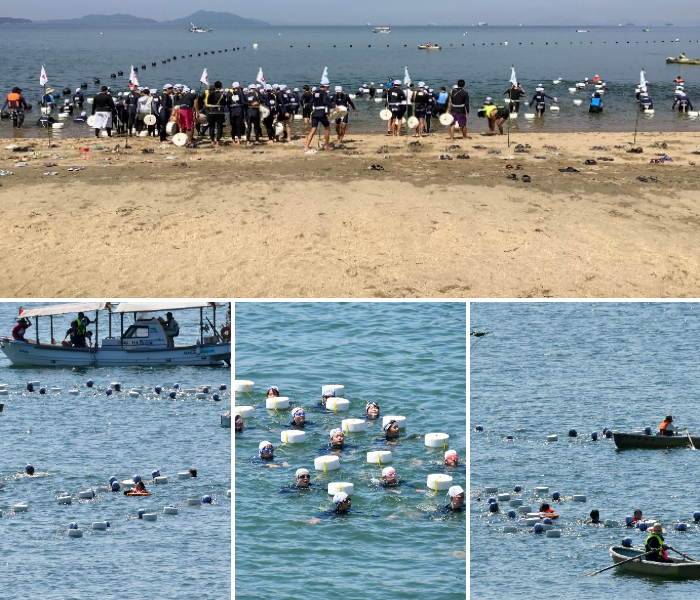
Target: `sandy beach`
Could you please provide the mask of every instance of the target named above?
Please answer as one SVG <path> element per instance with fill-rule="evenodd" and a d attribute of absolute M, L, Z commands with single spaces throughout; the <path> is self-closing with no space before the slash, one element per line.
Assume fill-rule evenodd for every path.
<path fill-rule="evenodd" d="M 244 148 L 233 146 L 187 150 L 149 138 L 118 139 L 55 140 L 51 149 L 45 140 L 18 141 L 20 151 L 5 148 L 13 142 L 5 138 L 0 147 L 0 168 L 13 174 L 0 177 L 4 232 L 0 244 L 3 274 L 0 292 L 3 297 L 310 297 L 436 297 L 469 298 L 506 297 L 691 297 L 700 295 L 700 177 L 700 133 L 642 133 L 636 138 L 642 154 L 631 154 L 632 133 L 511 134 L 509 149 L 504 136 L 483 136 L 483 121 L 470 130 L 471 139 L 448 141 L 444 130 L 422 139 L 349 132 L 344 147 L 306 156 L 302 140 Z M 674 162 L 649 164 L 666 153 Z M 570 166 L 580 172 L 560 172 Z"/>

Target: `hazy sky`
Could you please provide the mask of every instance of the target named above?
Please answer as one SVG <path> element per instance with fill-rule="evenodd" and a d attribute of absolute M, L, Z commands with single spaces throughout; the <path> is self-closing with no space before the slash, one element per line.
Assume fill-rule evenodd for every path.
<path fill-rule="evenodd" d="M 390 24 L 394 25 L 411 24 L 466 25 L 486 20 L 490 25 L 605 24 L 631 21 L 638 25 L 670 22 L 679 25 L 699 22 L 698 0 L 675 0 L 671 2 L 660 2 L 656 0 L 581 0 L 575 3 L 568 0 L 497 0 L 493 2 L 477 2 L 470 0 L 442 0 L 436 3 L 423 0 L 358 0 L 336 3 L 325 0 L 266 0 L 262 2 L 240 2 L 229 0 L 206 0 L 200 4 L 187 0 L 122 0 L 116 3 L 87 3 L 83 0 L 34 0 L 30 3 L 4 2 L 0 6 L 0 16 L 27 18 L 37 20 L 81 17 L 90 13 L 126 13 L 162 21 L 186 16 L 200 9 L 235 13 L 243 17 L 260 19 L 276 24 L 342 24 L 363 25 L 369 22 L 375 25 Z"/>

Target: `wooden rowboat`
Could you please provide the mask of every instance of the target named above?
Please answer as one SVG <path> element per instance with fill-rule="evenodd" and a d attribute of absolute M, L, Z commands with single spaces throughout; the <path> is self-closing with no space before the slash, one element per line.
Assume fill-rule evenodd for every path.
<path fill-rule="evenodd" d="M 700 562 L 694 562 L 683 559 L 671 558 L 672 563 L 664 563 L 649 561 L 643 558 L 638 560 L 633 560 L 624 564 L 621 564 L 619 568 L 631 573 L 668 578 L 700 579 Z M 640 556 L 645 553 L 641 550 L 619 546 L 612 546 L 610 549 L 610 554 L 615 564 L 620 563 L 636 556 Z"/>
<path fill-rule="evenodd" d="M 681 448 L 690 447 L 690 442 L 686 435 L 667 436 L 647 435 L 644 433 L 625 433 L 613 431 L 613 438 L 618 449 L 650 449 Z M 696 448 L 700 447 L 700 437 L 696 436 L 691 436 L 693 444 Z"/>
<path fill-rule="evenodd" d="M 665 59 L 667 64 L 681 64 L 696 65 L 700 65 L 700 59 L 685 59 L 669 57 Z"/>

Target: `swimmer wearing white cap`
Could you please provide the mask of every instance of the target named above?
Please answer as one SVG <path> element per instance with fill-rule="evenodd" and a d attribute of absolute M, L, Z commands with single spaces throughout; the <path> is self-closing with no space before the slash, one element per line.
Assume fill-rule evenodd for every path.
<path fill-rule="evenodd" d="M 377 419 L 379 415 L 379 406 L 377 402 L 373 401 L 367 403 L 366 408 L 366 418 L 371 419 Z"/>
<path fill-rule="evenodd" d="M 444 455 L 444 464 L 447 466 L 458 466 L 458 453 L 454 450 L 447 450 Z"/>
<path fill-rule="evenodd" d="M 274 448 L 271 442 L 266 440 L 259 443 L 259 456 L 257 462 L 262 463 L 266 466 L 272 468 L 278 467 L 281 465 L 272 464 L 274 457 Z M 290 466 L 286 461 L 282 461 L 281 466 Z"/>
<path fill-rule="evenodd" d="M 296 479 L 296 488 L 308 488 L 310 484 L 310 474 L 308 470 L 304 468 L 298 468 L 295 475 Z"/>
<path fill-rule="evenodd" d="M 398 422 L 394 419 L 390 419 L 387 423 L 384 424 L 383 429 L 386 435 L 386 440 L 397 439 L 400 437 Z"/>
<path fill-rule="evenodd" d="M 456 485 L 449 488 L 447 495 L 450 499 L 450 503 L 443 508 L 447 511 L 456 512 L 461 512 L 465 510 L 465 507 L 463 506 L 465 497 L 465 493 L 462 487 L 458 485 Z"/>
<path fill-rule="evenodd" d="M 304 408 L 300 407 L 296 407 L 292 412 L 292 420 L 289 425 L 291 429 L 303 430 L 305 426 L 306 422 L 305 417 L 305 412 Z"/>
<path fill-rule="evenodd" d="M 338 514 L 346 513 L 350 509 L 351 505 L 351 500 L 347 493 L 341 491 L 335 494 L 333 498 L 333 501 L 336 506 L 335 512 Z"/>
<path fill-rule="evenodd" d="M 279 390 L 277 386 L 270 386 L 267 391 L 267 396 L 268 398 L 273 397 L 279 397 L 280 395 Z"/>
<path fill-rule="evenodd" d="M 336 449 L 344 447 L 344 434 L 341 428 L 335 428 L 330 431 L 330 435 L 331 445 L 332 449 Z"/>
<path fill-rule="evenodd" d="M 322 398 L 319 404 L 325 408 L 326 402 L 327 399 L 331 397 L 335 397 L 335 392 L 332 389 L 324 391 L 322 395 Z"/>

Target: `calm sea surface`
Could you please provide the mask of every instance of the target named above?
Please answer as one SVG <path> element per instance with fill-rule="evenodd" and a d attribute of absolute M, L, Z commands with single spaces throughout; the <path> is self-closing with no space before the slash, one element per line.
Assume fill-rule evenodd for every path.
<path fill-rule="evenodd" d="M 6 383 L 9 395 L 0 397 L 5 406 L 0 415 L 0 534 L 4 582 L 0 590 L 0 598 L 118 598 L 147 591 L 153 598 L 229 598 L 231 594 L 231 501 L 225 494 L 231 487 L 231 429 L 220 428 L 220 415 L 230 407 L 230 391 L 218 392 L 224 401 L 196 400 L 192 394 L 181 394 L 175 401 L 166 396 L 175 382 L 183 388 L 225 384 L 230 388 L 230 368 L 173 367 L 169 368 L 33 368 L 12 366 L 3 354 L 0 358 L 0 383 Z M 78 500 L 77 492 L 107 484 L 112 474 L 122 481 L 136 474 L 143 478 L 151 497 L 129 498 L 120 493 L 99 493 L 95 499 Z M 195 343 L 198 315 L 177 314 L 181 327 L 180 341 Z M 10 334 L 19 304 L 0 302 L 0 328 L 4 336 Z M 141 386 L 145 392 L 139 397 L 105 396 L 105 388 L 117 380 L 125 390 Z M 25 391 L 27 380 L 40 381 L 42 386 L 62 388 L 43 396 Z M 54 318 L 56 336 L 60 339 L 70 323 L 69 315 Z M 159 513 L 157 522 L 145 522 L 135 518 L 140 508 Z M 150 480 L 153 469 L 173 478 L 168 484 L 155 486 Z M 187 506 L 187 498 L 212 495 L 213 505 Z M 75 521 L 85 534 L 76 540 L 67 536 L 68 523 Z M 194 467 L 198 472 L 197 479 L 178 480 L 176 474 Z M 112 526 L 106 531 L 91 530 L 91 522 L 108 520 Z M 73 504 L 57 505 L 57 497 L 63 492 L 72 494 Z M 172 504 L 182 508 L 178 515 L 163 515 L 163 507 Z M 13 513 L 14 504 L 27 503 L 27 513 Z M 23 473 L 28 462 L 36 468 L 32 478 Z M 157 384 L 165 390 L 160 396 L 152 391 Z M 94 389 L 84 386 L 88 379 L 95 380 Z M 68 395 L 68 389 L 79 389 L 79 396 Z M 44 319 L 44 333 L 48 332 L 48 321 Z"/>
<path fill-rule="evenodd" d="M 277 598 L 302 594 L 307 599 L 325 599 L 336 593 L 346 598 L 425 598 L 433 595 L 453 599 L 464 598 L 467 578 L 465 557 L 466 513 L 431 520 L 428 513 L 447 503 L 444 492 L 425 492 L 427 475 L 441 470 L 443 450 L 428 449 L 418 437 L 430 432 L 448 432 L 450 445 L 462 458 L 466 449 L 466 308 L 464 303 L 240 303 L 236 303 L 236 378 L 254 380 L 256 390 L 249 396 L 236 394 L 236 404 L 256 406 L 254 417 L 246 420 L 245 429 L 234 439 L 236 488 L 235 523 L 235 598 Z M 381 475 L 381 468 L 366 463 L 366 451 L 387 449 L 381 434 L 381 423 L 368 426 L 366 432 L 348 434 L 339 471 L 315 471 L 313 458 L 327 453 L 330 429 L 341 425 L 342 418 L 363 416 L 368 400 L 378 401 L 381 415 L 396 414 L 407 417 L 405 436 L 392 450 L 398 477 L 424 491 L 404 487 L 398 495 L 374 487 L 370 480 Z M 282 446 L 279 437 L 291 419 L 290 410 L 268 411 L 262 403 L 269 385 L 278 385 L 281 394 L 305 409 L 307 422 L 306 443 Z M 310 519 L 334 506 L 326 485 L 333 481 L 353 482 L 352 507 L 361 513 L 311 524 Z M 343 384 L 351 404 L 349 412 L 335 414 L 318 407 L 323 384 Z M 294 482 L 296 468 L 308 467 L 315 488 L 304 492 L 280 493 L 280 489 Z M 275 448 L 274 469 L 256 461 L 259 442 L 269 440 Z M 454 483 L 466 488 L 466 470 L 463 464 L 454 473 Z"/>
<path fill-rule="evenodd" d="M 215 30 L 209 34 L 191 34 L 185 29 L 166 27 L 129 27 L 77 28 L 65 25 L 3 26 L 0 37 L 0 80 L 3 98 L 14 84 L 22 87 L 29 102 L 37 102 L 42 91 L 38 84 L 41 65 L 45 64 L 50 84 L 58 92 L 87 83 L 90 96 L 100 87 L 92 82 L 97 78 L 116 92 L 126 89 L 131 64 L 139 68 L 139 83 L 155 88 L 178 81 L 197 88 L 203 69 L 207 68 L 211 81 L 253 83 L 261 66 L 268 82 L 286 83 L 291 88 L 317 84 L 326 65 L 332 85 L 342 84 L 350 93 L 366 82 L 382 83 L 394 78 L 403 79 L 406 66 L 414 83 L 423 80 L 436 89 L 464 77 L 471 96 L 475 131 L 486 130 L 485 122 L 476 123 L 475 109 L 488 95 L 498 99 L 508 87 L 511 64 L 529 95 L 540 82 L 549 94 L 560 99 L 561 110 L 537 122 L 518 119 L 512 127 L 520 131 L 633 131 L 637 114 L 634 93 L 641 69 L 645 69 L 656 108 L 655 116 L 640 118 L 639 131 L 663 130 L 698 131 L 700 122 L 671 111 L 675 76 L 682 74 L 691 100 L 700 106 L 700 66 L 665 65 L 665 58 L 683 53 L 700 59 L 700 28 L 666 27 L 643 33 L 643 27 L 600 27 L 578 34 L 575 27 L 394 27 L 391 34 L 373 34 L 370 27 L 274 27 L 226 28 L 210 24 Z M 603 115 L 589 115 L 587 107 L 592 90 L 570 94 L 567 88 L 598 73 L 608 84 Z M 378 115 L 383 105 L 358 98 L 359 117 L 350 119 L 358 130 L 383 132 L 385 127 Z M 33 125 L 39 115 L 36 108 L 28 114 L 26 130 L 17 135 L 30 136 L 43 133 Z M 89 128 L 68 123 L 60 136 L 90 135 Z M 443 46 L 441 51 L 420 51 L 415 46 L 429 42 Z M 0 125 L 1 137 L 14 135 L 9 120 Z M 574 97 L 584 101 L 578 108 L 573 104 Z M 111 79 L 120 69 L 125 76 Z M 551 82 L 562 77 L 560 85 Z"/>
<path fill-rule="evenodd" d="M 591 442 L 590 433 L 607 427 L 626 432 L 650 426 L 655 430 L 668 412 L 673 415 L 676 425 L 698 436 L 700 423 L 697 407 L 697 341 L 700 328 L 700 306 L 695 303 L 555 303 L 476 303 L 471 305 L 471 329 L 493 331 L 471 348 L 470 393 L 470 519 L 470 584 L 472 597 L 509 597 L 642 598 L 660 594 L 686 598 L 698 598 L 697 583 L 636 576 L 614 569 L 589 578 L 585 574 L 613 564 L 607 549 L 629 535 L 637 547 L 643 547 L 647 535 L 624 527 L 625 517 L 640 507 L 646 519 L 659 519 L 667 531 L 666 543 L 696 559 L 700 559 L 700 536 L 692 514 L 700 509 L 696 475 L 700 461 L 700 454 L 689 449 L 617 451 L 612 438 Z M 489 513 L 484 489 L 489 484 L 512 494 L 515 485 L 522 485 L 521 497 L 537 511 L 540 500 L 533 495 L 536 485 L 559 491 L 564 499 L 550 504 L 560 516 L 556 523 L 562 538 L 553 540 L 529 532 L 520 524 L 518 534 L 503 534 L 503 526 L 514 523 L 507 516 L 508 502 L 497 515 Z M 599 509 L 601 518 L 618 520 L 624 525 L 613 528 L 584 524 L 592 509 Z M 688 522 L 688 533 L 674 532 L 673 523 Z M 572 502 L 572 494 L 585 494 L 587 503 Z M 546 444 L 545 437 L 557 433 L 560 440 Z M 571 427 L 580 433 L 575 439 L 567 436 Z M 484 427 L 483 434 L 473 431 L 478 424 Z"/>

